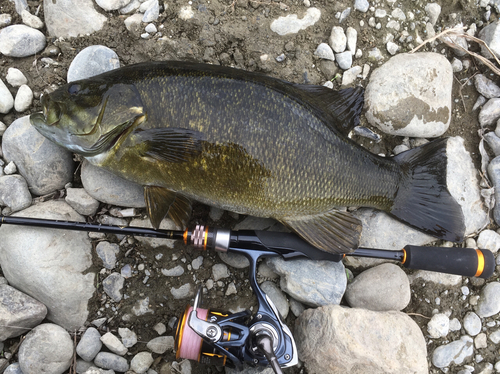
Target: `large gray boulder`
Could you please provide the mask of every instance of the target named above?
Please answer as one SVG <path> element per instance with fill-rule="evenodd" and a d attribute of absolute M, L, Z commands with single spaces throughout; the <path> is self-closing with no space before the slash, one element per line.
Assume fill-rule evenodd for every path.
<path fill-rule="evenodd" d="M 24 116 L 13 122 L 7 129 L 2 138 L 2 148 L 4 156 L 7 162 L 13 161 L 17 167 L 20 174 L 25 178 L 32 193 L 36 195 L 44 195 L 64 187 L 73 178 L 74 166 L 72 153 L 53 143 L 41 135 L 30 123 L 29 116 Z"/>
<path fill-rule="evenodd" d="M 416 53 L 414 54 L 399 54 L 393 57 L 380 67 L 373 71 L 365 93 L 366 118 L 373 125 L 379 127 L 382 131 L 394 135 L 416 137 L 439 137 L 448 129 L 451 119 L 453 72 L 450 62 L 443 56 L 437 53 Z"/>
<path fill-rule="evenodd" d="M 396 374 L 405 373 L 424 374 L 428 373 L 426 342 L 418 325 L 404 313 L 394 311 L 384 312 L 378 312 L 361 309 L 353 309 L 335 305 L 330 305 L 314 309 L 307 309 L 297 318 L 294 335 L 298 350 L 300 360 L 304 362 L 309 374 L 367 374 Z"/>
<path fill-rule="evenodd" d="M 11 285 L 46 305 L 48 310 L 47 319 L 71 331 L 77 330 L 86 322 L 88 314 L 88 301 L 92 296 L 95 290 L 94 283 L 95 274 L 88 271 L 92 264 L 92 248 L 87 232 L 65 231 L 43 228 L 8 225 L 2 225 L 0 229 L 0 263 L 5 277 Z M 77 221 L 84 221 L 83 217 L 78 214 L 63 201 L 50 201 L 34 205 L 16 215 L 27 217 Z"/>

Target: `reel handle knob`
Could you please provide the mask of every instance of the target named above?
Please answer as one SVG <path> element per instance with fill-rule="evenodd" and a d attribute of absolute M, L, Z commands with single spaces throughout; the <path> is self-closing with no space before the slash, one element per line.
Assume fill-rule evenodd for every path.
<path fill-rule="evenodd" d="M 277 358 L 274 353 L 273 342 L 273 337 L 266 333 L 262 333 L 257 335 L 255 339 L 255 346 L 266 358 L 273 370 L 277 374 L 281 374 L 283 373 L 280 366 Z"/>

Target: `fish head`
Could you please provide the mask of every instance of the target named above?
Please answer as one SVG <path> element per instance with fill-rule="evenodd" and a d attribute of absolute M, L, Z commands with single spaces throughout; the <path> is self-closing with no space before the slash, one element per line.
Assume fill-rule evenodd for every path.
<path fill-rule="evenodd" d="M 100 79 L 90 79 L 73 82 L 65 85 L 48 94 L 44 94 L 40 100 L 44 111 L 30 115 L 31 124 L 44 136 L 55 143 L 73 152 L 86 156 L 94 156 L 106 151 L 118 142 L 119 138 L 138 123 L 144 121 L 146 116 L 140 94 L 134 84 L 118 83 L 110 83 Z"/>

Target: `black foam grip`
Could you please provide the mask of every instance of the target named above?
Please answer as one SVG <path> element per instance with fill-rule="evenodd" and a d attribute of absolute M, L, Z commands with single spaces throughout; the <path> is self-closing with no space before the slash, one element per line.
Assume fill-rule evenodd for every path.
<path fill-rule="evenodd" d="M 288 258 L 296 257 L 299 253 L 303 256 L 313 260 L 325 260 L 337 262 L 341 261 L 344 258 L 342 254 L 324 252 L 305 241 L 295 234 L 291 233 L 264 231 L 255 231 L 255 234 L 264 246 L 271 250 L 281 253 L 283 257 Z"/>
<path fill-rule="evenodd" d="M 495 269 L 495 258 L 491 251 L 483 249 L 479 250 L 468 248 L 463 248 L 427 247 L 407 245 L 404 249 L 406 253 L 406 258 L 403 263 L 406 268 L 434 271 L 471 277 L 476 276 L 482 278 L 489 278 L 493 273 Z"/>

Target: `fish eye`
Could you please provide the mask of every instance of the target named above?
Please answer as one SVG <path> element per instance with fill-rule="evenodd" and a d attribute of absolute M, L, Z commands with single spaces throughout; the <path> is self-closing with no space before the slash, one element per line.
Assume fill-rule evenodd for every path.
<path fill-rule="evenodd" d="M 68 89 L 68 93 L 71 95 L 74 95 L 78 93 L 80 90 L 80 85 L 76 84 L 71 85 Z"/>

